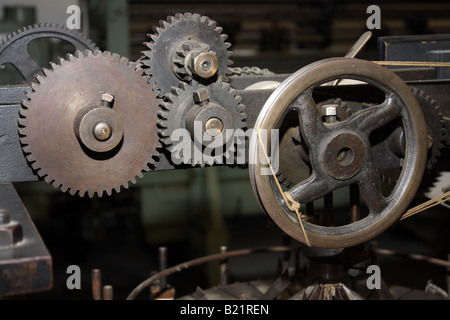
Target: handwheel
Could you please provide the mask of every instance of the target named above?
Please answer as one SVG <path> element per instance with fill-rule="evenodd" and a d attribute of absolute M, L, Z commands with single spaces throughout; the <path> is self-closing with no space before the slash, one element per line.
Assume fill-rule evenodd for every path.
<path fill-rule="evenodd" d="M 249 146 L 249 173 L 254 192 L 262 207 L 278 227 L 294 239 L 315 247 L 328 248 L 343 248 L 363 243 L 382 233 L 401 217 L 414 197 L 422 179 L 427 158 L 427 129 L 423 114 L 415 97 L 408 86 L 395 74 L 384 67 L 365 60 L 346 58 L 333 58 L 319 61 L 306 66 L 290 76 L 270 96 L 258 116 Z M 312 170 L 309 177 L 295 184 L 285 191 L 281 191 L 272 174 L 267 174 L 268 165 L 260 153 L 276 150 L 269 156 L 272 161 L 276 155 L 277 148 L 270 148 L 279 141 L 270 140 L 262 149 L 258 134 L 265 131 L 270 138 L 270 132 L 279 128 L 287 116 L 297 113 L 301 136 L 309 150 L 309 162 Z M 338 189 L 358 185 L 361 197 L 368 211 L 367 215 L 357 220 L 341 225 L 325 225 L 306 219 L 299 221 L 298 216 L 288 206 L 285 195 L 302 205 L 318 200 Z M 331 123 L 324 122 L 319 106 L 314 97 L 314 90 L 322 85 L 331 83 L 337 79 L 351 79 L 370 86 L 382 94 L 381 102 L 365 104 L 344 121 L 338 121 Z M 380 176 L 374 159 L 370 136 L 373 131 L 381 129 L 394 121 L 401 121 L 404 133 L 400 146 L 405 153 L 401 175 L 389 194 L 382 193 Z"/>

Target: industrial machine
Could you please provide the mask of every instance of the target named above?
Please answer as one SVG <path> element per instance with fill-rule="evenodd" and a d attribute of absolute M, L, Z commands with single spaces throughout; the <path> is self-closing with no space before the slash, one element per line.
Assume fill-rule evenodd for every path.
<path fill-rule="evenodd" d="M 293 240 L 293 245 L 266 249 L 285 253 L 280 276 L 271 284 L 222 284 L 220 290 L 198 290 L 187 299 L 364 299 L 368 298 L 391 299 L 397 297 L 384 286 L 373 295 L 366 286 L 366 267 L 376 264 L 377 251 L 369 242 L 398 221 L 415 213 L 410 207 L 427 172 L 444 159 L 440 156 L 450 144 L 447 133 L 450 116 L 448 66 L 445 61 L 450 49 L 448 36 L 405 37 L 379 37 L 380 61 L 370 61 L 354 58 L 370 34 L 365 34 L 346 57 L 329 58 L 312 63 L 291 74 L 277 74 L 259 67 L 233 68 L 230 44 L 218 23 L 206 16 L 194 13 L 183 13 L 167 17 L 149 35 L 140 59 L 132 61 L 115 53 L 104 51 L 76 32 L 56 25 L 37 25 L 19 30 L 0 44 L 0 65 L 8 63 L 16 67 L 26 84 L 0 87 L 0 202 L 0 295 L 12 295 L 45 290 L 52 286 L 52 259 L 13 187 L 12 182 L 42 181 L 76 197 L 108 197 L 135 183 L 137 178 L 156 171 L 198 169 L 210 166 L 232 166 L 248 171 L 255 197 L 272 222 Z M 42 69 L 28 54 L 27 46 L 34 38 L 61 38 L 74 46 L 75 51 Z M 128 296 L 133 299 L 146 287 L 179 270 L 179 265 L 147 280 Z M 339 189 L 349 198 L 348 210 L 333 210 L 332 196 Z M 444 185 L 430 204 L 446 205 L 449 195 L 449 180 Z M 250 252 L 224 252 L 192 263 L 223 260 Z M 306 269 L 292 268 L 291 262 L 300 252 L 310 260 Z M 323 198 L 327 205 L 324 210 L 315 210 L 314 203 Z M 167 288 L 160 286 L 154 297 L 161 297 Z"/>

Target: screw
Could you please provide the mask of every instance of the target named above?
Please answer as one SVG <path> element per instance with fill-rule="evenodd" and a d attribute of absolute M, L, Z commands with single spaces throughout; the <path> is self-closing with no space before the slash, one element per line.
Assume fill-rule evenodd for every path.
<path fill-rule="evenodd" d="M 96 124 L 93 131 L 94 135 L 95 138 L 99 141 L 105 141 L 109 139 L 111 137 L 112 133 L 112 129 L 110 125 L 106 122 L 103 121 Z"/>
<path fill-rule="evenodd" d="M 10 215 L 8 210 L 6 209 L 0 209 L 0 225 L 4 225 L 9 223 L 10 221 Z"/>
<path fill-rule="evenodd" d="M 193 92 L 193 96 L 194 100 L 196 103 L 200 103 L 205 101 L 209 99 L 209 92 L 207 88 L 201 88 L 199 89 L 198 89 Z"/>

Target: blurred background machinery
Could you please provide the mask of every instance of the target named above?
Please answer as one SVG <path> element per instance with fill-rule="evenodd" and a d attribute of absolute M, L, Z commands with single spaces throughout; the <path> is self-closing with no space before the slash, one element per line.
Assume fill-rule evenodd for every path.
<path fill-rule="evenodd" d="M 113 284 L 117 298 L 126 297 L 131 288 L 157 268 L 157 247 L 168 247 L 168 265 L 217 252 L 221 246 L 234 249 L 284 243 L 285 235 L 270 223 L 254 197 L 247 170 L 228 167 L 208 167 L 199 169 L 154 172 L 147 174 L 127 190 L 109 197 L 89 199 L 74 197 L 41 182 L 16 183 L 15 187 L 53 257 L 54 269 L 54 284 L 52 290 L 29 295 L 33 298 L 91 298 L 89 290 L 71 291 L 65 286 L 67 265 L 78 264 L 83 272 L 83 288 L 90 288 L 91 268 L 103 269 L 104 281 Z M 68 17 L 67 7 L 76 3 L 82 10 L 82 33 L 99 48 L 120 54 L 136 62 L 146 49 L 147 33 L 162 19 L 177 12 L 196 12 L 218 21 L 231 44 L 233 67 L 258 66 L 279 74 L 290 74 L 303 66 L 323 58 L 343 56 L 366 29 L 367 9 L 371 1 L 156 1 L 96 0 L 62 1 L 2 0 L 0 4 L 0 35 L 8 42 L 7 35 L 26 26 L 42 23 L 65 25 Z M 357 57 L 376 61 L 379 57 L 376 37 L 381 36 L 450 34 L 450 4 L 445 1 L 421 2 L 417 1 L 377 2 L 382 9 L 381 30 L 373 30 L 374 35 Z M 375 240 L 384 247 L 446 259 L 450 250 L 448 236 L 449 219 L 441 206 L 427 213 L 396 225 Z M 402 284 L 422 290 L 429 279 L 444 289 L 448 281 L 441 267 L 424 267 L 419 263 L 414 264 L 386 256 L 382 262 L 385 282 Z M 229 265 L 229 277 L 238 280 L 270 276 L 276 268 L 277 261 L 271 253 L 257 259 L 241 260 Z M 181 294 L 187 294 L 197 285 L 208 287 L 218 282 L 217 264 L 171 276 L 170 281 Z M 29 45 L 30 54 L 41 67 L 48 67 L 48 61 L 55 61 L 62 53 L 73 50 L 67 42 L 47 38 L 34 40 Z M 12 65 L 4 65 L 0 71 L 0 85 L 20 84 L 24 79 Z M 424 181 L 424 190 L 435 181 L 434 173 L 447 169 L 439 160 L 430 175 L 430 181 Z M 347 205 L 347 199 L 336 193 L 333 204 L 337 208 Z M 421 192 L 416 200 L 419 204 L 426 196 Z M 316 203 L 317 209 L 323 207 L 324 203 Z M 438 159 L 449 157 L 445 154 Z"/>

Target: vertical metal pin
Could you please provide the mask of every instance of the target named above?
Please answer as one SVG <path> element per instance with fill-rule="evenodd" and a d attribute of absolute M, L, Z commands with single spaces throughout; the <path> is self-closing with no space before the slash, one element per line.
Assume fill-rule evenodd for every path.
<path fill-rule="evenodd" d="M 165 247 L 159 247 L 159 270 L 160 272 L 166 269 L 167 267 L 167 248 Z M 160 291 L 162 292 L 166 290 L 167 284 L 167 279 L 168 278 L 164 277 L 160 279 Z"/>
<path fill-rule="evenodd" d="M 228 262 L 227 259 L 222 259 L 220 262 L 220 285 L 223 286 L 227 285 L 228 280 L 227 277 L 227 266 Z M 222 253 L 226 253 L 227 249 L 227 247 L 226 246 L 222 246 L 220 249 L 221 254 Z"/>
<path fill-rule="evenodd" d="M 103 300 L 113 300 L 113 287 L 110 285 L 107 285 L 103 286 Z"/>
<path fill-rule="evenodd" d="M 91 283 L 93 300 L 102 300 L 102 289 L 101 270 L 99 269 L 93 269 L 91 275 Z"/>

